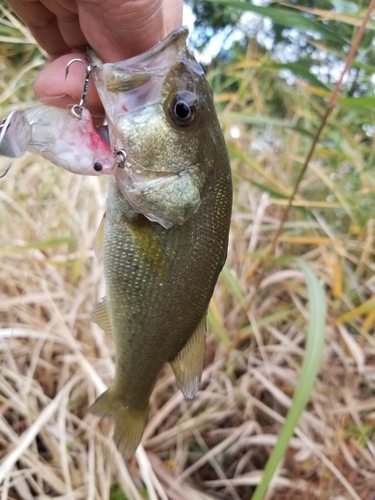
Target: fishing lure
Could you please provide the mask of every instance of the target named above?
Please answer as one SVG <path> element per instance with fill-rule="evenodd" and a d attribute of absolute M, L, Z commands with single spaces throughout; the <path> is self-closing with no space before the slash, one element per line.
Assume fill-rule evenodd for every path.
<path fill-rule="evenodd" d="M 103 137 L 95 130 L 90 113 L 87 109 L 82 108 L 82 113 L 80 117 L 75 116 L 68 111 L 48 106 L 38 106 L 25 112 L 13 110 L 1 126 L 0 141 L 0 154 L 8 157 L 15 158 L 21 157 L 27 151 L 50 160 L 55 165 L 61 167 L 70 172 L 82 175 L 109 175 L 115 173 L 118 166 L 113 153 L 110 147 Z"/>
<path fill-rule="evenodd" d="M 94 67 L 86 66 L 86 73 L 83 91 L 80 103 L 75 105 L 69 111 L 49 106 L 39 106 L 29 109 L 24 113 L 18 110 L 12 111 L 0 126 L 0 155 L 15 158 L 21 157 L 27 151 L 45 158 L 54 164 L 72 173 L 83 175 L 113 175 L 123 160 L 123 151 L 121 158 L 114 153 L 103 135 L 103 131 L 94 127 L 91 114 L 84 106 L 87 96 L 89 76 Z M 79 61 L 86 64 L 79 59 L 73 59 L 66 67 L 66 77 L 71 63 Z"/>

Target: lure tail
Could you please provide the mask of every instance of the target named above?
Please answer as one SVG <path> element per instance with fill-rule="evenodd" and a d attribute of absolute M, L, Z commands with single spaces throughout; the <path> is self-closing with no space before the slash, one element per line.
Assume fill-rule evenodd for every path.
<path fill-rule="evenodd" d="M 21 157 L 26 151 L 31 139 L 31 127 L 25 116 L 25 114 L 17 110 L 13 110 L 0 126 L 0 155 L 15 158 Z"/>
<path fill-rule="evenodd" d="M 123 454 L 125 458 L 131 458 L 134 454 L 141 440 L 144 429 L 147 421 L 148 413 L 148 406 L 143 410 L 135 410 L 127 406 L 123 400 L 111 391 L 111 387 L 100 396 L 90 408 L 90 412 L 99 416 L 113 419 L 115 423 L 114 440 L 119 451 Z"/>

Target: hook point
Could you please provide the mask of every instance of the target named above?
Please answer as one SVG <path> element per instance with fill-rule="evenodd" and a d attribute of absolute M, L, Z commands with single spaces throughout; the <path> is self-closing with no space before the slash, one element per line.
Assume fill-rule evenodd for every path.
<path fill-rule="evenodd" d="M 12 163 L 10 163 L 6 168 L 2 174 L 0 175 L 0 179 L 6 176 L 6 175 L 10 169 L 12 165 Z"/>

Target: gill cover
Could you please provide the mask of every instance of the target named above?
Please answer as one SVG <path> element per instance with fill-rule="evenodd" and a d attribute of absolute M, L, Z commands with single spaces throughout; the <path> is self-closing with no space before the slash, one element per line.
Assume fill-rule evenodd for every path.
<path fill-rule="evenodd" d="M 202 135 L 200 116 L 204 107 L 208 86 L 201 68 L 187 48 L 188 29 L 182 26 L 176 29 L 161 43 L 146 53 L 124 61 L 103 64 L 91 50 L 92 64 L 96 66 L 93 75 L 107 118 L 111 145 L 114 150 L 125 150 L 126 160 L 116 173 L 116 181 L 121 191 L 134 210 L 167 228 L 177 224 L 183 224 L 199 209 L 205 178 L 202 156 Z"/>

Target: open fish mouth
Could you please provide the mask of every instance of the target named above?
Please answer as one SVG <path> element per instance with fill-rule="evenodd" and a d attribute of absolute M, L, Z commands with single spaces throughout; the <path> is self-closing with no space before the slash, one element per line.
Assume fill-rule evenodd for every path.
<path fill-rule="evenodd" d="M 189 32 L 188 27 L 180 26 L 164 40 L 147 52 L 123 61 L 112 63 L 103 63 L 91 48 L 89 54 L 92 65 L 96 67 L 93 71 L 93 76 L 101 99 L 105 108 L 108 120 L 112 121 L 116 115 L 138 111 L 160 101 L 165 78 L 173 65 L 177 63 L 186 50 L 186 42 Z M 189 62 L 194 65 L 194 71 L 203 75 L 203 71 L 200 65 L 192 58 Z"/>
<path fill-rule="evenodd" d="M 120 93 L 129 92 L 145 85 L 148 81 L 154 77 L 161 78 L 163 74 L 167 73 L 171 67 L 178 59 L 181 53 L 186 46 L 186 42 L 189 32 L 188 28 L 184 26 L 180 26 L 156 46 L 144 53 L 123 61 L 112 63 L 103 63 L 92 49 L 89 48 L 89 55 L 92 65 L 97 67 L 93 73 L 95 80 L 100 79 L 102 84 L 107 92 Z M 107 99 L 101 97 L 103 102 Z M 202 73 L 202 69 L 197 65 Z"/>

